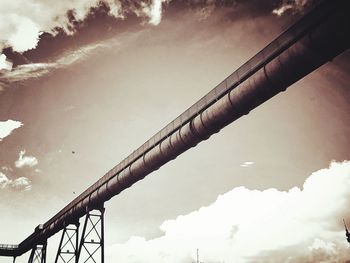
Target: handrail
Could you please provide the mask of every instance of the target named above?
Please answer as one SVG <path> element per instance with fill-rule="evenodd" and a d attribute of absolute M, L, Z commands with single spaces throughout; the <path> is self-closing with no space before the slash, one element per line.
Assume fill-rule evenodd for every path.
<path fill-rule="evenodd" d="M 16 250 L 18 247 L 18 245 L 8 244 L 0 244 L 0 250 Z"/>

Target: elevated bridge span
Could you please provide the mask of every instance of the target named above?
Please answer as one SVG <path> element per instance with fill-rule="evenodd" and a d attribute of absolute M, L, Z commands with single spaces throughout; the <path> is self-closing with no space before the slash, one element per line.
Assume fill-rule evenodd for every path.
<path fill-rule="evenodd" d="M 224 80 L 212 90 L 132 153 L 45 223 L 37 227 L 32 235 L 23 240 L 19 245 L 10 247 L 0 246 L 0 256 L 19 256 L 39 244 L 45 244 L 47 239 L 70 224 L 75 224 L 83 216 L 93 209 L 101 209 L 104 203 L 160 167 L 219 131 L 226 126 L 252 110 L 277 94 L 287 89 L 291 85 L 348 49 L 350 45 L 350 0 L 324 0 L 307 14 Z"/>

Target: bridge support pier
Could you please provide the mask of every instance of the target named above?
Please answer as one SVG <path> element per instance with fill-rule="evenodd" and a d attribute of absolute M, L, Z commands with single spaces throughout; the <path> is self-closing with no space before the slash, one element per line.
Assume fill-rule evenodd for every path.
<path fill-rule="evenodd" d="M 28 263 L 46 263 L 46 253 L 47 243 L 45 240 L 45 243 L 36 245 L 32 248 Z M 15 261 L 15 258 L 14 259 Z"/>
<path fill-rule="evenodd" d="M 81 240 L 79 246 L 78 257 L 78 261 L 83 263 L 94 262 L 94 263 L 99 262 L 104 263 L 104 212 L 105 210 L 103 206 L 101 207 L 87 212 L 82 232 Z"/>
<path fill-rule="evenodd" d="M 74 263 L 78 263 L 78 252 L 79 246 L 78 248 L 79 234 L 79 222 L 77 222 L 73 224 L 70 224 L 63 229 L 55 261 L 55 263 L 67 263 L 69 262 Z"/>

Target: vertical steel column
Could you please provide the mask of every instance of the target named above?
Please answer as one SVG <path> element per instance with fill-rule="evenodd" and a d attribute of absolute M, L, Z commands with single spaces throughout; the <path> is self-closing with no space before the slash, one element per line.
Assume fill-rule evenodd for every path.
<path fill-rule="evenodd" d="M 46 241 L 42 244 L 38 244 L 36 245 L 32 248 L 28 263 L 46 263 L 46 253 L 47 243 Z"/>
<path fill-rule="evenodd" d="M 105 210 L 103 206 L 102 207 L 87 211 L 83 228 L 82 233 L 81 240 L 79 245 L 78 258 L 78 262 L 84 263 L 88 262 L 92 262 L 96 263 L 99 262 L 104 263 L 104 212 Z"/>
<path fill-rule="evenodd" d="M 104 213 L 105 209 L 103 206 L 101 211 L 100 209 L 100 211 L 102 216 L 101 219 L 101 263 L 104 263 Z"/>
<path fill-rule="evenodd" d="M 55 261 L 55 263 L 59 263 L 60 262 L 65 263 L 72 262 L 77 263 L 78 261 L 78 253 L 79 245 L 78 247 L 79 235 L 79 222 L 77 222 L 73 224 L 70 224 L 63 229 L 61 238 L 60 242 Z"/>

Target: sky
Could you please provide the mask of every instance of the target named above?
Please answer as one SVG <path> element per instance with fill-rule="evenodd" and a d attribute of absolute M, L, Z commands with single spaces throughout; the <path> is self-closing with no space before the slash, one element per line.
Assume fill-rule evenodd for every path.
<path fill-rule="evenodd" d="M 275 0 L 262 1 L 176 0 L 125 1 L 107 0 L 50 1 L 38 0 L 0 0 L 0 237 L 0 243 L 17 244 L 34 231 L 35 226 L 45 222 L 139 146 L 175 118 L 276 37 L 314 5 L 316 1 L 298 0 L 291 1 Z M 350 202 L 350 119 L 349 114 L 350 52 L 347 51 L 210 138 L 153 173 L 106 203 L 105 223 L 106 261 L 128 263 L 145 262 L 194 262 L 199 248 L 200 260 L 207 263 L 228 262 L 344 262 L 350 259 L 342 219 L 350 220 L 349 206 Z M 57 234 L 49 239 L 48 252 L 49 262 L 53 261 L 61 235 Z M 26 262 L 29 255 L 25 254 L 15 262 Z M 12 258 L 0 258 L 0 263 L 11 262 Z"/>

